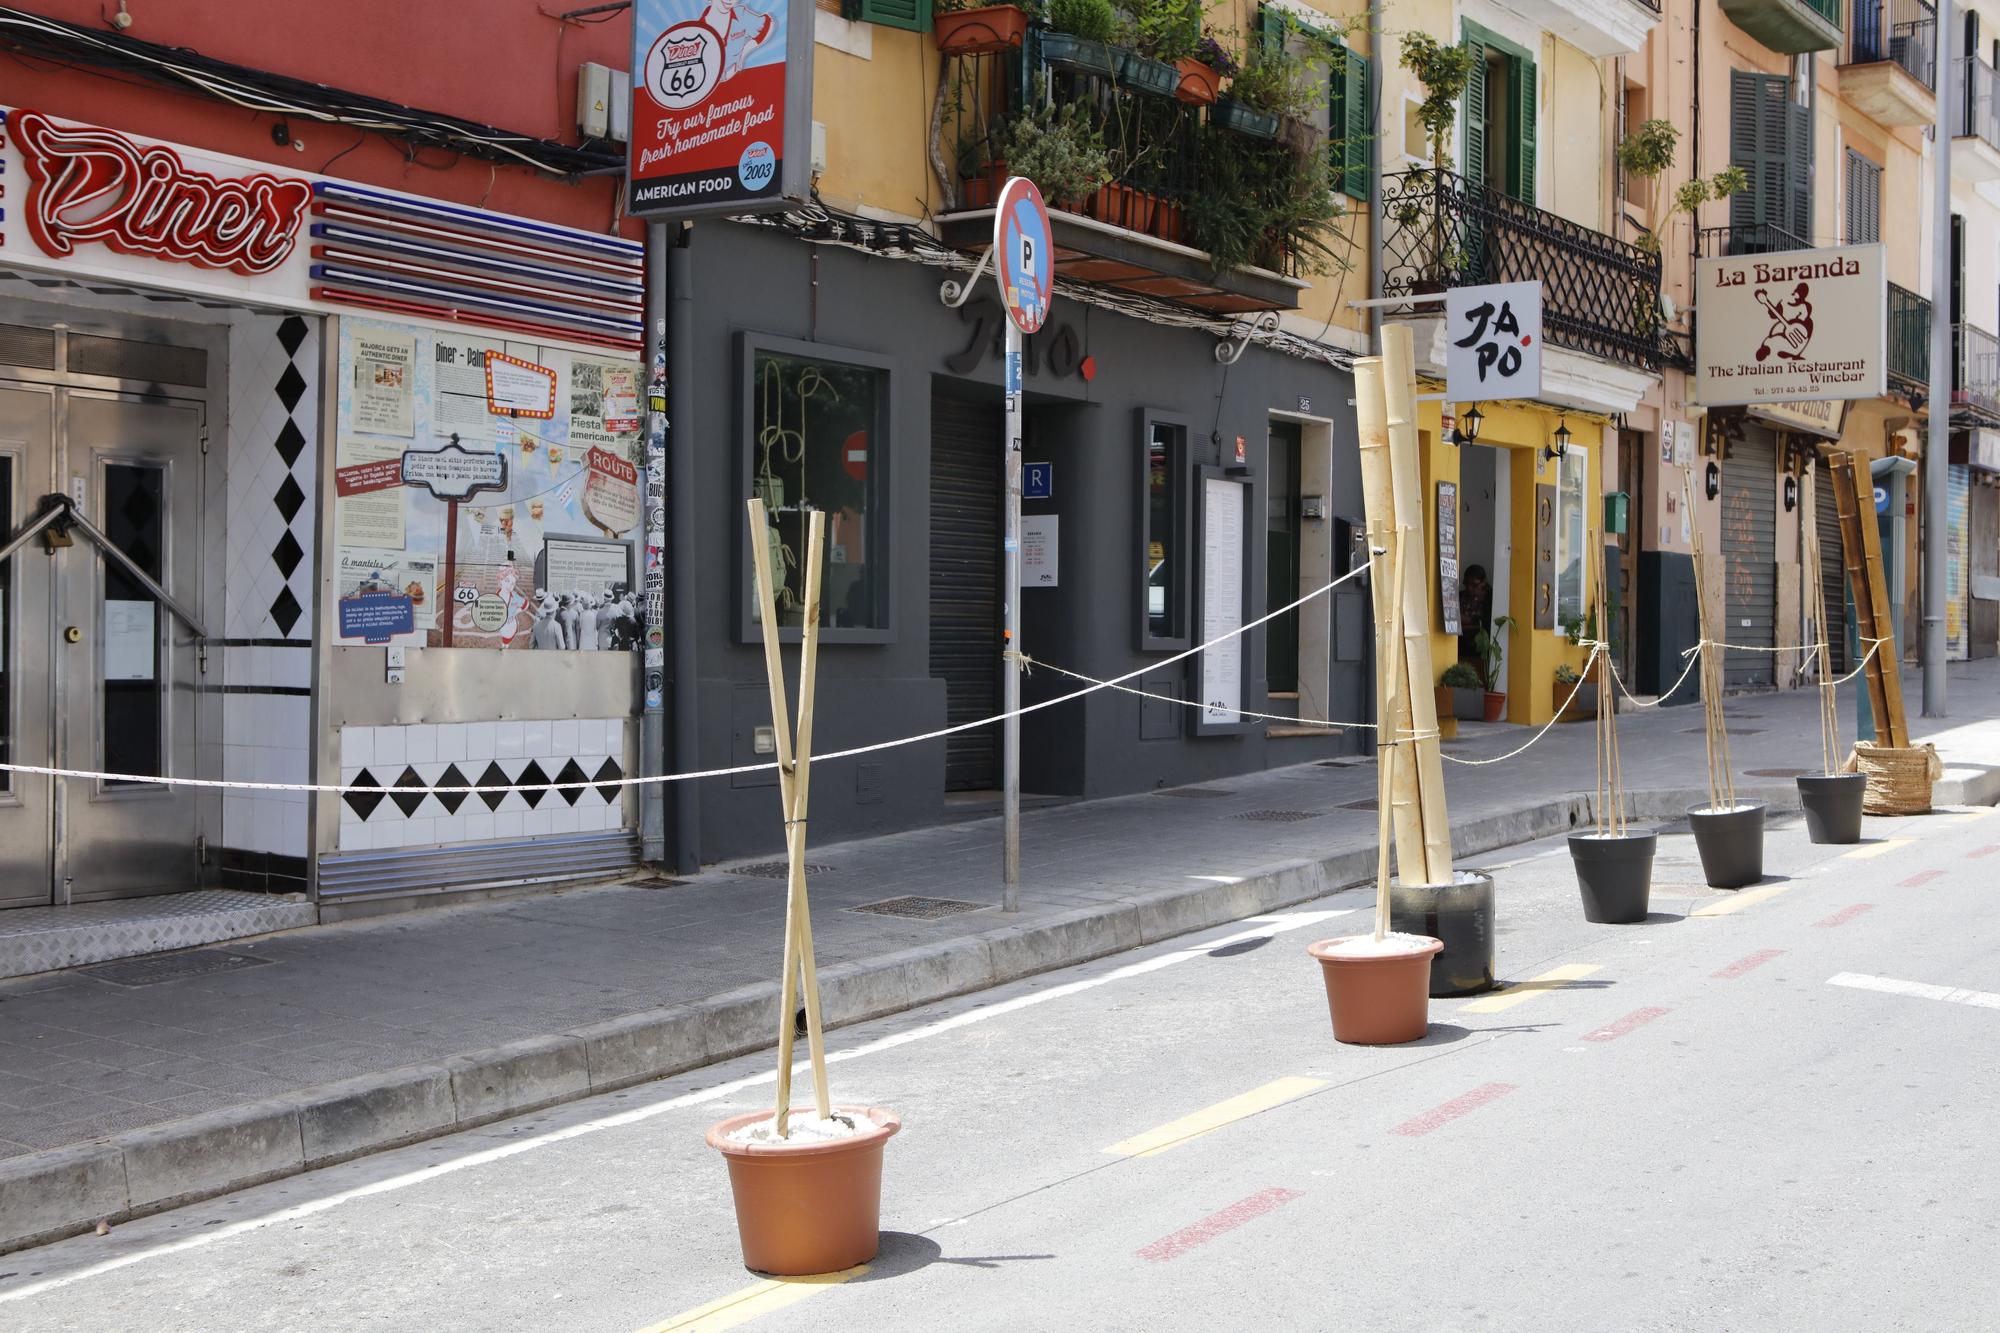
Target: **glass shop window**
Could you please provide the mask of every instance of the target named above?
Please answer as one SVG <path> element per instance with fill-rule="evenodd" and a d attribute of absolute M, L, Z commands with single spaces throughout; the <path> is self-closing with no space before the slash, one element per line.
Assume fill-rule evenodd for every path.
<path fill-rule="evenodd" d="M 1148 420 L 1145 431 L 1145 470 L 1141 546 L 1147 647 L 1175 647 L 1188 635 L 1187 582 L 1190 563 L 1187 550 L 1188 474 L 1185 427 L 1159 420 Z"/>
<path fill-rule="evenodd" d="M 769 526 L 762 538 L 768 543 L 780 626 L 795 628 L 802 624 L 809 514 L 824 510 L 828 544 L 824 563 L 820 625 L 830 629 L 876 629 L 884 627 L 887 546 L 881 522 L 880 496 L 884 493 L 883 409 L 887 394 L 887 374 L 880 369 L 758 350 L 753 365 L 752 489 L 767 507 Z"/>
<path fill-rule="evenodd" d="M 1556 618 L 1559 625 L 1570 625 L 1584 618 L 1587 527 L 1586 492 L 1588 458 L 1581 450 L 1572 445 L 1558 461 L 1556 581 Z"/>

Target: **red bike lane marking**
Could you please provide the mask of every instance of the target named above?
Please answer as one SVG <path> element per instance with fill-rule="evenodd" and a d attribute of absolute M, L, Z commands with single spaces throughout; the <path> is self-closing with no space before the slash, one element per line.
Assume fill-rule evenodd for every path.
<path fill-rule="evenodd" d="M 1390 1132 L 1397 1135 L 1409 1137 L 1423 1136 L 1489 1103 L 1514 1090 L 1517 1085 L 1493 1081 L 1396 1126 Z"/>
<path fill-rule="evenodd" d="M 1785 950 L 1769 949 L 1751 954 L 1711 974 L 1713 979 L 1736 979 L 1782 955 Z"/>
<path fill-rule="evenodd" d="M 1138 1257 L 1157 1262 L 1174 1259 L 1291 1201 L 1303 1196 L 1300 1192 L 1281 1187 L 1273 1187 L 1247 1197 L 1191 1225 L 1147 1245 L 1135 1252 Z"/>
<path fill-rule="evenodd" d="M 1647 1007 L 1634 1011 L 1611 1023 L 1585 1034 L 1582 1040 L 1598 1042 L 1606 1042 L 1617 1039 L 1670 1012 L 1666 1007 Z"/>
<path fill-rule="evenodd" d="M 1872 904 L 1860 903 L 1850 906 L 1813 924 L 1817 927 L 1826 928 L 1836 927 L 1847 923 L 1872 910 Z"/>

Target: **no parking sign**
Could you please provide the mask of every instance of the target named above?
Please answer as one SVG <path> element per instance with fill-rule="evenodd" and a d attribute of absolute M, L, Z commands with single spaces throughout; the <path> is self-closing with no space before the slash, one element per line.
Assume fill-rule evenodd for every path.
<path fill-rule="evenodd" d="M 995 255 L 1004 306 L 1011 321 L 1024 333 L 1033 334 L 1043 327 L 1052 303 L 1054 276 L 1053 251 L 1050 225 L 1044 202 L 1036 185 L 1026 177 L 1012 177 L 1004 184 L 995 213 Z"/>

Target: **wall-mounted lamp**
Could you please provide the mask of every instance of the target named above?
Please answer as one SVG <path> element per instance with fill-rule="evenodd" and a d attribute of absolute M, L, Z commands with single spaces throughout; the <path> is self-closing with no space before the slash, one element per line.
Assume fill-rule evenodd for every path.
<path fill-rule="evenodd" d="M 1550 461 L 1556 461 L 1565 456 L 1570 443 L 1573 437 L 1566 425 L 1566 418 L 1562 418 L 1554 434 L 1552 444 L 1545 446 L 1542 452 L 1543 457 Z"/>
<path fill-rule="evenodd" d="M 1456 446 L 1477 442 L 1483 422 L 1483 415 L 1478 407 L 1474 404 L 1459 418 L 1450 435 L 1450 442 Z"/>

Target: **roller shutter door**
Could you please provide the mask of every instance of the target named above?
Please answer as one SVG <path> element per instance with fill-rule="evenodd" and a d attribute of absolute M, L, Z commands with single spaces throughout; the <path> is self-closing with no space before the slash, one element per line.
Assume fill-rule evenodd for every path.
<path fill-rule="evenodd" d="M 1747 426 L 1744 439 L 1734 443 L 1722 471 L 1722 539 L 1724 598 L 1723 642 L 1752 649 L 1775 646 L 1776 441 L 1773 432 L 1754 426 Z M 1725 657 L 1725 683 L 1732 689 L 1771 687 L 1775 680 L 1775 653 L 1731 649 Z"/>
<path fill-rule="evenodd" d="M 934 392 L 931 405 L 930 631 L 929 662 L 931 676 L 944 680 L 948 723 L 954 725 L 994 715 L 1000 708 L 1001 629 L 999 595 L 1002 522 L 1000 489 L 1002 410 L 995 394 L 986 403 Z M 999 786 L 997 725 L 952 734 L 946 738 L 946 790 L 992 790 Z"/>

